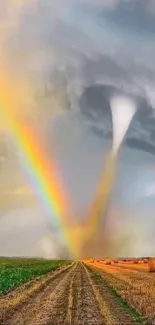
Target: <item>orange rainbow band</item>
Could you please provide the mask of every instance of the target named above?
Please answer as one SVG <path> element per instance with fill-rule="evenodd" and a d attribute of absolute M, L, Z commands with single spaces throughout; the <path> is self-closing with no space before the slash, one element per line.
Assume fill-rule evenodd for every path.
<path fill-rule="evenodd" d="M 94 236 L 97 231 L 99 226 L 102 218 L 102 222 L 106 217 L 106 213 L 107 207 L 109 200 L 111 191 L 113 184 L 115 171 L 116 161 L 116 157 L 110 152 L 107 157 L 106 163 L 105 165 L 105 169 L 102 174 L 98 186 L 95 196 L 95 198 L 92 205 L 91 204 L 90 213 L 86 221 L 85 226 L 87 228 L 87 232 L 83 239 L 83 243 L 88 241 Z"/>

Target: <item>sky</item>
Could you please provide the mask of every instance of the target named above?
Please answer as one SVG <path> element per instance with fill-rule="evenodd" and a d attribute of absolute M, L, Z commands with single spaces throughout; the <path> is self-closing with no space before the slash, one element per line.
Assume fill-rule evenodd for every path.
<path fill-rule="evenodd" d="M 137 111 L 130 126 L 120 152 L 114 189 L 106 223 L 106 228 L 119 243 L 125 235 L 127 239 L 123 252 L 119 245 L 117 255 L 154 255 L 155 216 L 154 218 L 155 198 L 155 97 L 154 93 L 155 79 L 155 66 L 154 62 L 155 52 L 155 5 L 153 0 L 62 0 L 35 0 L 29 1 L 1 0 L 0 7 L 0 37 L 1 65 L 6 72 L 13 81 L 13 85 L 17 98 L 23 89 L 27 96 L 23 98 L 22 106 L 16 107 L 16 113 L 31 124 L 36 134 L 36 138 L 43 140 L 48 161 L 54 157 L 64 184 L 71 201 L 71 206 L 79 221 L 84 220 L 88 212 L 97 187 L 107 153 L 112 144 L 112 119 L 110 107 L 110 99 L 113 94 L 126 94 L 135 100 L 137 107 Z M 45 211 L 39 209 L 40 205 L 30 184 L 25 176 L 25 172 L 10 130 L 4 128 L 4 123 L 0 122 L 0 191 L 1 195 L 0 210 L 0 255 L 24 255 L 51 254 L 51 256 L 66 254 L 60 231 L 55 225 L 51 215 L 51 226 L 49 227 Z M 15 194 L 15 190 L 28 187 L 27 193 L 21 198 L 20 194 Z M 104 232 L 101 232 L 100 239 L 102 243 Z M 56 240 L 52 238 L 57 238 L 56 248 L 52 249 Z M 111 251 L 114 252 L 114 244 L 111 243 Z M 121 114 L 125 114 L 125 106 Z M 26 234 L 29 233 L 29 243 Z"/>

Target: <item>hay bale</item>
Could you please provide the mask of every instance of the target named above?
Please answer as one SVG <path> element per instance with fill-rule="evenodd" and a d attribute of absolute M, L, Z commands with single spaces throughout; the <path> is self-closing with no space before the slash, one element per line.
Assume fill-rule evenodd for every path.
<path fill-rule="evenodd" d="M 118 263 L 118 260 L 114 260 L 114 263 Z"/>
<path fill-rule="evenodd" d="M 148 263 L 148 268 L 149 272 L 155 272 L 155 258 L 149 258 Z"/>
<path fill-rule="evenodd" d="M 143 259 L 145 260 L 143 261 L 145 264 L 149 262 L 148 261 L 147 259 Z"/>
<path fill-rule="evenodd" d="M 107 265 L 111 265 L 111 260 L 106 260 L 105 263 Z"/>
<path fill-rule="evenodd" d="M 136 260 L 135 259 L 134 264 L 138 264 L 138 260 Z"/>

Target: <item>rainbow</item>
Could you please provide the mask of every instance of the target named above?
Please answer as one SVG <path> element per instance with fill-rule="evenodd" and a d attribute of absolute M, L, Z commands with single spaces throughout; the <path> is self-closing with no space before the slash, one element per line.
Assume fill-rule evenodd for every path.
<path fill-rule="evenodd" d="M 51 217 L 55 219 L 59 227 L 73 258 L 77 258 L 77 244 L 74 237 L 74 233 L 72 233 L 70 225 L 73 224 L 73 219 L 71 216 L 69 209 L 70 203 L 68 199 L 66 198 L 65 193 L 58 177 L 56 167 L 53 158 L 49 162 L 43 149 L 40 143 L 37 139 L 33 129 L 30 125 L 27 125 L 17 112 L 17 106 L 20 107 L 22 113 L 22 108 L 19 96 L 21 95 L 19 91 L 17 96 L 17 88 L 15 92 L 14 83 L 10 83 L 10 78 L 8 78 L 7 73 L 2 66 L 0 69 L 0 108 L 1 120 L 3 117 L 3 125 L 11 134 L 19 149 L 25 165 L 25 169 L 29 176 L 31 185 L 39 197 L 46 210 Z M 74 228 L 76 227 L 74 223 Z"/>
<path fill-rule="evenodd" d="M 86 219 L 84 224 L 84 228 L 87 229 L 87 233 L 85 230 L 83 240 L 83 244 L 85 244 L 95 236 L 99 227 L 101 220 L 105 222 L 107 217 L 106 214 L 109 201 L 114 180 L 116 163 L 116 158 L 112 153 L 112 151 L 110 151 L 107 156 L 107 158 L 105 164 L 105 169 L 102 173 L 99 182 L 96 193 L 95 192 L 95 197 L 90 207 L 90 211 L 87 218 Z"/>

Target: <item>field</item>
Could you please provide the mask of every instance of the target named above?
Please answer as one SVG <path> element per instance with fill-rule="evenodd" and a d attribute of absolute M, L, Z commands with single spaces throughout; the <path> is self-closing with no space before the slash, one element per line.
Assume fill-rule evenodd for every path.
<path fill-rule="evenodd" d="M 111 263 L 107 264 L 100 261 L 58 261 L 36 260 L 1 260 L 0 265 L 0 287 L 1 291 L 0 298 L 0 325 L 57 325 L 70 324 L 84 325 L 88 324 L 93 325 L 126 325 L 143 324 L 147 325 L 155 324 L 155 273 L 150 273 L 147 271 L 148 265 L 143 263 L 137 264 L 127 262 Z"/>
<path fill-rule="evenodd" d="M 49 271 L 53 271 L 55 270 L 66 262 L 64 261 L 56 261 L 36 260 L 9 260 L 5 259 L 0 262 L 0 293 L 5 293 L 9 290 L 35 277 L 37 277 L 45 274 L 49 272 Z"/>

